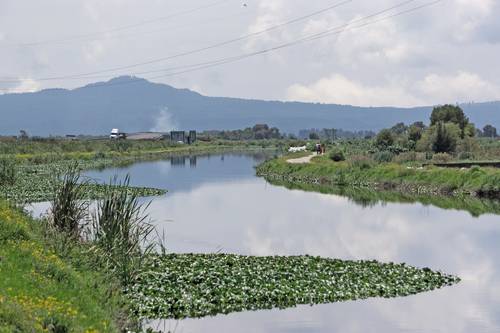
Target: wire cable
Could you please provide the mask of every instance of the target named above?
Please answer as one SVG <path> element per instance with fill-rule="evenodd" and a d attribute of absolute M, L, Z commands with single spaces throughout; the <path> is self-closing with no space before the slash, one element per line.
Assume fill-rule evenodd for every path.
<path fill-rule="evenodd" d="M 147 73 L 161 72 L 170 71 L 170 73 L 149 77 L 146 79 L 151 80 L 179 75 L 238 61 L 243 59 L 276 51 L 281 49 L 331 36 L 340 34 L 346 31 L 358 29 L 420 10 L 435 5 L 445 0 L 437 0 L 430 2 L 388 15 L 378 19 L 373 20 L 363 23 L 362 21 L 373 18 L 382 14 L 388 13 L 396 8 L 401 7 L 416 0 L 407 0 L 397 5 L 363 17 L 337 27 L 327 29 L 322 32 L 303 37 L 294 41 L 288 42 L 274 47 L 232 57 L 228 57 L 200 63 L 146 72 L 142 72 L 142 74 Z M 88 88 L 126 84 L 143 81 L 144 77 L 120 82 L 105 82 L 93 84 L 85 87 Z M 96 77 L 80 77 L 77 79 L 87 79 Z M 354 23 L 362 23 L 357 25 Z M 177 70 L 185 68 L 184 70 Z"/>

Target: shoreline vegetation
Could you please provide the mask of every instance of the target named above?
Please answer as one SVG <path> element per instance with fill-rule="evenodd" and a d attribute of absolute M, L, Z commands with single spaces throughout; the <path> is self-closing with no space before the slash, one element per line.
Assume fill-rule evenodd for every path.
<path fill-rule="evenodd" d="M 336 162 L 332 161 L 326 156 L 314 157 L 310 163 L 298 164 L 293 164 L 286 162 L 290 157 L 286 155 L 263 163 L 257 167 L 257 175 L 261 176 L 270 181 L 338 187 L 351 187 L 355 188 L 399 192 L 403 194 L 438 196 L 442 195 L 458 197 L 467 196 L 488 199 L 500 199 L 500 169 L 494 168 L 485 168 L 476 166 L 466 169 L 443 168 L 432 166 L 412 166 L 395 163 L 365 164 L 357 165 L 346 161 Z"/>
<path fill-rule="evenodd" d="M 301 152 L 302 156 L 313 151 L 322 152 L 326 149 L 329 153 L 314 157 L 306 163 L 289 163 L 289 159 L 301 157 L 293 154 L 267 161 L 257 167 L 257 174 L 272 182 L 279 182 L 326 187 L 350 187 L 363 190 L 396 192 L 417 197 L 428 196 L 449 196 L 459 198 L 467 197 L 500 200 L 500 141 L 497 137 L 496 128 L 490 125 L 485 126 L 482 132 L 469 121 L 460 107 L 452 105 L 434 107 L 430 119 L 430 124 L 426 125 L 422 122 L 416 122 L 408 126 L 403 123 L 398 123 L 391 128 L 383 129 L 374 137 L 335 140 L 335 129 L 325 129 L 321 132 L 310 132 L 310 142 L 299 142 L 297 146 L 306 145 L 308 152 Z"/>

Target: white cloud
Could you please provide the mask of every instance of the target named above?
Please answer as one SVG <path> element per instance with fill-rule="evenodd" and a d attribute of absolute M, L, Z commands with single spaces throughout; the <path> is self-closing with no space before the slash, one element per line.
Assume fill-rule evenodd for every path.
<path fill-rule="evenodd" d="M 4 88 L 3 87 L 0 91 L 3 93 L 17 93 L 34 92 L 40 90 L 41 86 L 40 83 L 30 78 L 20 78 L 18 84 L 12 87 Z"/>
<path fill-rule="evenodd" d="M 294 84 L 287 89 L 288 100 L 343 104 L 351 104 L 363 106 L 387 105 L 396 106 L 430 105 L 437 104 L 476 101 L 483 101 L 500 99 L 500 87 L 493 83 L 486 81 L 476 74 L 461 71 L 454 75 L 447 75 L 429 74 L 422 79 L 412 83 L 407 80 L 398 80 L 381 78 L 378 85 L 367 85 L 355 80 L 351 80 L 340 74 L 333 74 L 310 84 Z"/>
<path fill-rule="evenodd" d="M 474 37 L 474 33 L 479 26 L 483 23 L 485 19 L 493 13 L 494 1 L 492 0 L 455 0 L 452 4 L 451 8 L 452 12 L 452 23 L 451 27 L 454 32 L 454 37 L 459 41 L 463 41 Z"/>
<path fill-rule="evenodd" d="M 103 43 L 99 41 L 94 41 L 89 43 L 84 46 L 84 56 L 86 61 L 90 63 L 95 63 L 101 57 L 105 54 L 105 50 L 104 43 Z"/>
<path fill-rule="evenodd" d="M 428 101 L 441 102 L 441 103 L 450 102 L 457 102 L 480 101 L 492 100 L 500 98 L 500 87 L 481 78 L 476 74 L 462 71 L 454 75 L 445 75 L 441 76 L 436 74 L 427 75 L 423 80 L 417 82 L 416 87 L 422 94 L 426 96 Z"/>
<path fill-rule="evenodd" d="M 402 106 L 418 104 L 423 102 L 407 93 L 403 87 L 396 82 L 378 86 L 368 86 L 349 79 L 342 75 L 338 74 L 334 74 L 330 76 L 319 80 L 309 85 L 305 85 L 295 84 L 288 88 L 287 94 L 289 100 L 343 104 L 350 104 L 364 106 L 391 105 L 398 105 Z"/>

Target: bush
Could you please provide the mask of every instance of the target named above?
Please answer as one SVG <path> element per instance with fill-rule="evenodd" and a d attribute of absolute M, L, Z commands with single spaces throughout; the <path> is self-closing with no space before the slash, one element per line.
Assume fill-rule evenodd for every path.
<path fill-rule="evenodd" d="M 374 163 L 374 161 L 370 158 L 364 155 L 355 155 L 350 158 L 350 159 L 349 163 L 351 167 L 360 168 L 358 169 L 364 170 L 373 167 Z"/>
<path fill-rule="evenodd" d="M 387 147 L 386 151 L 387 150 L 392 153 L 396 155 L 405 152 L 409 150 L 398 145 L 393 145 L 388 147 Z"/>
<path fill-rule="evenodd" d="M 398 163 L 413 162 L 417 161 L 417 153 L 415 152 L 404 152 L 394 157 L 394 161 Z"/>
<path fill-rule="evenodd" d="M 389 151 L 383 151 L 376 153 L 374 156 L 375 161 L 379 162 L 380 163 L 387 163 L 392 162 L 393 158 L 394 158 L 394 154 Z"/>
<path fill-rule="evenodd" d="M 382 129 L 384 130 L 380 131 L 376 137 L 376 143 L 377 147 L 385 149 L 386 148 L 394 144 L 394 137 L 392 133 L 389 129 Z"/>
<path fill-rule="evenodd" d="M 433 155 L 432 160 L 433 162 L 440 163 L 446 163 L 450 162 L 453 158 L 450 154 L 446 153 L 437 153 Z"/>
<path fill-rule="evenodd" d="M 337 148 L 334 148 L 329 154 L 329 158 L 335 162 L 345 161 L 345 156 L 343 151 Z"/>
<path fill-rule="evenodd" d="M 459 154 L 459 159 L 462 160 L 474 160 L 475 158 L 474 153 L 470 152 L 463 152 Z"/>
<path fill-rule="evenodd" d="M 15 164 L 16 163 L 11 160 L 5 159 L 0 159 L 0 185 L 12 185 L 15 183 L 16 179 L 16 168 Z"/>

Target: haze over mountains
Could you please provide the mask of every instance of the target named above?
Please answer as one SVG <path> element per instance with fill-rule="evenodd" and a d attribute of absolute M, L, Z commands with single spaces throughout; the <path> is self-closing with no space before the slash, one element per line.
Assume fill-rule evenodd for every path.
<path fill-rule="evenodd" d="M 104 83 L 102 82 L 71 90 L 59 89 L 51 89 L 33 93 L 10 94 L 0 95 L 0 135 L 16 135 L 21 128 L 31 135 L 106 134 L 114 127 L 126 132 L 149 131 L 169 131 L 173 129 L 235 129 L 248 127 L 258 123 L 266 123 L 288 133 L 295 133 L 304 128 L 340 128 L 350 130 L 376 130 L 393 125 L 398 122 L 428 121 L 432 107 L 399 108 L 395 107 L 375 107 L 371 108 L 331 104 L 322 104 L 253 100 L 219 97 L 208 97 L 186 89 L 177 89 L 170 86 L 132 77 L 119 77 Z M 462 105 L 468 117 L 479 127 L 489 124 L 496 126 L 500 125 L 500 102 L 487 102 Z"/>

